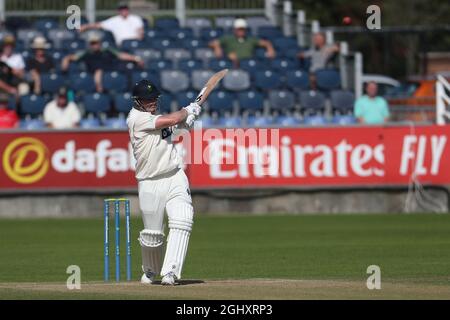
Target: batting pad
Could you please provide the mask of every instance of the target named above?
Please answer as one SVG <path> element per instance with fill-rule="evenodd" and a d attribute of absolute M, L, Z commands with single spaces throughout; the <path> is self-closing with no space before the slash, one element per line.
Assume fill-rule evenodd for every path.
<path fill-rule="evenodd" d="M 164 247 L 164 233 L 156 230 L 145 229 L 140 232 L 140 235 L 138 239 L 141 245 L 142 257 L 142 265 L 144 273 L 148 274 L 149 273 L 156 275 L 160 273 L 162 263 Z"/>
<path fill-rule="evenodd" d="M 190 235 L 193 223 L 193 209 L 191 203 L 179 203 L 175 205 L 168 207 L 169 215 L 169 229 L 170 229 L 167 242 L 167 247 L 161 274 L 162 277 L 172 271 L 178 279 L 180 279 L 183 266 L 186 255 Z M 176 209 L 176 214 L 172 211 Z"/>

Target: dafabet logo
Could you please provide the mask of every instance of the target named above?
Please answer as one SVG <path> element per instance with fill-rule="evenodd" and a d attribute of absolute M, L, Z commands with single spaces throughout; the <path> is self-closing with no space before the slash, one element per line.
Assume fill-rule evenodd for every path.
<path fill-rule="evenodd" d="M 3 155 L 3 167 L 7 175 L 15 182 L 23 184 L 30 184 L 39 181 L 47 172 L 49 168 L 49 152 L 47 148 L 40 140 L 29 137 L 22 137 L 14 140 L 5 148 Z"/>

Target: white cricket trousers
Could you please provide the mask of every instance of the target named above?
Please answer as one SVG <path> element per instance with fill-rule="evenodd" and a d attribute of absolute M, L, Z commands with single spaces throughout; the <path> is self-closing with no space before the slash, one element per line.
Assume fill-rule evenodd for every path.
<path fill-rule="evenodd" d="M 142 251 L 143 269 L 145 273 L 149 272 L 155 275 L 159 273 L 163 276 L 172 271 L 178 279 L 180 279 L 185 258 L 193 222 L 193 212 L 192 201 L 189 188 L 189 183 L 186 175 L 182 169 L 177 170 L 154 179 L 139 181 L 138 187 L 139 191 L 139 202 L 143 217 L 144 228 L 141 232 L 139 240 L 142 247 Z M 167 244 L 163 264 L 162 259 L 164 248 L 164 211 L 167 212 L 168 220 L 169 234 L 167 238 Z"/>

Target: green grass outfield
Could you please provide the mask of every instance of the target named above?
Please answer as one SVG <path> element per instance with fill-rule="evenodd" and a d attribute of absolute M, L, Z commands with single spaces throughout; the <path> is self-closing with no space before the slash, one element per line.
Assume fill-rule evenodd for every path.
<path fill-rule="evenodd" d="M 309 216 L 258 216 L 252 217 L 232 216 L 210 217 L 200 216 L 196 217 L 183 275 L 184 285 L 168 288 L 157 285 L 143 286 L 136 281 L 140 278 L 140 249 L 137 239 L 142 223 L 140 219 L 132 219 L 133 283 L 103 284 L 103 220 L 96 219 L 0 219 L 0 299 L 17 298 L 148 298 L 255 299 L 335 299 L 386 298 L 391 299 L 439 298 L 450 299 L 450 215 L 418 215 L 331 215 Z M 382 290 L 368 290 L 366 286 L 366 270 L 369 265 L 380 265 L 382 276 Z M 66 269 L 70 265 L 78 265 L 81 269 L 82 290 L 66 290 L 65 283 L 67 278 Z M 125 277 L 124 239 L 122 237 L 122 277 Z M 111 279 L 114 275 L 114 256 L 111 260 Z"/>

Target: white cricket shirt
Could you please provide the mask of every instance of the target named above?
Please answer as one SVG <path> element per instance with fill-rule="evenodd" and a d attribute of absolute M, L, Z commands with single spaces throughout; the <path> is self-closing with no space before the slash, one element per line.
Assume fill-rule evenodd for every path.
<path fill-rule="evenodd" d="M 182 167 L 182 162 L 172 142 L 172 128 L 155 129 L 156 119 L 161 115 L 155 115 L 132 108 L 127 117 L 127 123 L 129 130 L 130 140 L 132 145 L 134 156 L 136 160 L 136 179 L 139 181 L 157 177 L 162 174 L 167 173 Z"/>
<path fill-rule="evenodd" d="M 143 22 L 139 16 L 130 14 L 125 18 L 121 17 L 123 16 L 117 15 L 100 22 L 102 28 L 109 31 L 113 33 L 116 43 L 116 44 L 120 46 L 123 40 L 134 39 L 138 39 L 139 35 L 139 29 L 144 27 Z"/>

